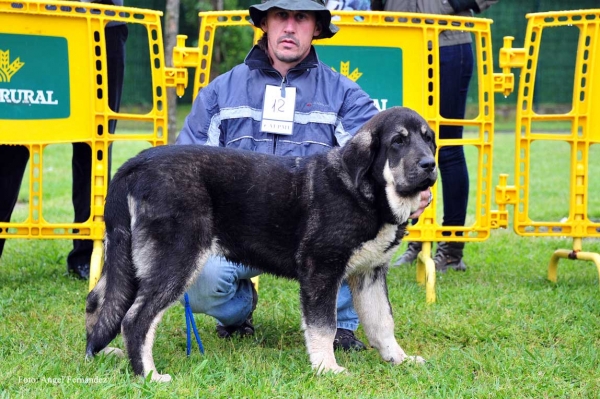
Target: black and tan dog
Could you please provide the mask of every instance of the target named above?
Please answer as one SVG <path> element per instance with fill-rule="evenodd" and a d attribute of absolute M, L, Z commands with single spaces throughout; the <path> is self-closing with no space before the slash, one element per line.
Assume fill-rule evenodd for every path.
<path fill-rule="evenodd" d="M 86 307 L 87 355 L 92 356 L 105 348 L 121 330 L 134 373 L 146 375 L 152 372 L 152 380 L 169 381 L 171 376 L 157 374 L 152 353 L 155 330 L 165 310 L 179 299 L 197 276 L 209 256 L 217 254 L 238 263 L 299 281 L 305 339 L 312 366 L 319 371 L 342 372 L 334 357 L 333 344 L 336 327 L 336 296 L 341 282 L 346 277 L 350 285 L 356 310 L 370 344 L 379 351 L 384 360 L 397 364 L 409 358 L 422 363 L 423 358 L 407 356 L 395 339 L 392 312 L 387 294 L 386 277 L 389 261 L 403 237 L 409 215 L 419 207 L 420 192 L 433 185 L 437 177 L 434 133 L 423 118 L 410 109 L 397 107 L 380 113 L 366 123 L 346 145 L 322 154 L 302 158 L 283 157 L 205 146 L 166 146 L 147 149 L 124 164 L 111 182 L 105 208 L 105 264 L 99 283 L 89 294 Z"/>

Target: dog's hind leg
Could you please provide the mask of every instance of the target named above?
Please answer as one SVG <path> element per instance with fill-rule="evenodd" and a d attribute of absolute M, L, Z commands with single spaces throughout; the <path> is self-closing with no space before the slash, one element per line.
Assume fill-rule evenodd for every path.
<path fill-rule="evenodd" d="M 387 266 L 380 266 L 369 272 L 353 274 L 348 277 L 348 282 L 352 292 L 354 306 L 369 342 L 373 347 L 377 349 L 384 360 L 398 365 L 406 360 L 412 360 L 421 363 L 425 361 L 419 356 L 407 356 L 396 340 L 394 334 L 394 324 L 392 311 L 388 296 L 386 280 Z"/>
<path fill-rule="evenodd" d="M 333 348 L 333 343 L 336 331 L 336 299 L 339 285 L 339 281 L 332 280 L 328 282 L 324 276 L 318 276 L 307 282 L 302 282 L 300 287 L 303 318 L 303 327 L 305 331 L 305 338 L 309 356 L 313 369 L 317 370 L 318 374 L 329 372 L 339 373 L 345 371 L 345 368 L 339 366 L 336 361 Z"/>
<path fill-rule="evenodd" d="M 164 313 L 172 302 L 166 304 L 161 301 L 157 301 L 151 298 L 159 293 L 148 293 L 140 294 L 133 305 L 127 313 L 122 324 L 122 331 L 125 344 L 130 361 L 133 369 L 136 374 L 146 377 L 152 372 L 152 381 L 167 382 L 171 381 L 171 376 L 167 374 L 159 374 L 156 369 L 152 352 L 156 329 Z"/>
<path fill-rule="evenodd" d="M 143 268 L 138 268 L 138 291 L 135 301 L 125 316 L 122 323 L 122 332 L 127 352 L 134 372 L 145 377 L 152 373 L 152 381 L 169 382 L 172 377 L 167 374 L 159 374 L 156 369 L 152 352 L 156 329 L 165 311 L 183 295 L 186 289 L 201 269 L 210 253 L 208 249 L 204 250 L 200 256 L 192 249 L 185 251 L 171 251 L 165 248 L 158 249 L 158 243 L 154 247 L 151 240 L 147 240 L 145 248 L 137 248 L 138 255 L 133 255 L 137 266 L 143 261 L 147 262 Z M 189 242 L 186 248 L 193 248 L 193 244 Z M 168 256 L 158 256 L 161 254 L 168 254 Z"/>

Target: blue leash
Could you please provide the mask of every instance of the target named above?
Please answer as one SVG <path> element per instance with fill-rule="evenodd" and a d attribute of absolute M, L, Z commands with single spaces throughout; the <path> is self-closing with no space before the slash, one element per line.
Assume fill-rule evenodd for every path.
<path fill-rule="evenodd" d="M 189 297 L 187 293 L 184 294 L 185 308 L 186 325 L 187 345 L 187 351 L 186 349 L 187 356 L 190 356 L 192 344 L 191 340 L 191 336 L 190 325 L 194 333 L 200 352 L 204 355 L 204 348 L 201 341 L 194 318 L 189 301 Z"/>

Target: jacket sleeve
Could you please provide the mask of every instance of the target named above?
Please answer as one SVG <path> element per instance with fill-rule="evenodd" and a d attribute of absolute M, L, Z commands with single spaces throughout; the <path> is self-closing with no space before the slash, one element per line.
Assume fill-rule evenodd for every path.
<path fill-rule="evenodd" d="M 490 6 L 494 4 L 499 0 L 448 0 L 448 1 L 456 13 L 459 13 L 465 11 L 471 10 L 476 13 L 479 13 L 490 7 Z"/>
<path fill-rule="evenodd" d="M 357 88 L 350 90 L 347 94 L 340 113 L 340 118 L 336 124 L 336 129 L 335 134 L 338 144 L 342 146 L 369 120 L 378 113 L 373 101 L 363 89 Z"/>
<path fill-rule="evenodd" d="M 217 123 L 218 115 L 216 103 L 216 94 L 210 85 L 201 90 L 194 100 L 190 114 L 186 118 L 183 127 L 176 140 L 176 144 L 191 144 L 218 145 L 218 139 L 216 144 L 209 142 L 209 130 L 213 127 L 212 125 Z M 215 128 L 218 129 L 217 125 Z"/>
<path fill-rule="evenodd" d="M 491 6 L 497 3 L 500 0 L 477 0 L 477 4 L 479 9 L 479 12 L 482 12 L 487 9 Z"/>

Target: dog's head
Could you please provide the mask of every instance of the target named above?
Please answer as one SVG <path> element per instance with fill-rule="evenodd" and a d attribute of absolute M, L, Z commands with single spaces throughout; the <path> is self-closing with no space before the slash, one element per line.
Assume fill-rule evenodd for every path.
<path fill-rule="evenodd" d="M 346 170 L 350 175 L 355 185 L 359 188 L 364 177 L 372 177 L 378 184 L 385 185 L 389 201 L 391 195 L 396 196 L 403 200 L 410 200 L 413 206 L 418 194 L 434 184 L 437 178 L 437 167 L 435 161 L 435 154 L 436 148 L 434 132 L 420 115 L 411 109 L 400 107 L 394 107 L 379 113 L 366 123 L 348 143 L 344 146 L 342 154 L 342 161 Z"/>

